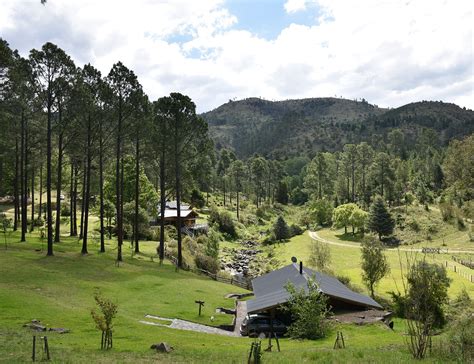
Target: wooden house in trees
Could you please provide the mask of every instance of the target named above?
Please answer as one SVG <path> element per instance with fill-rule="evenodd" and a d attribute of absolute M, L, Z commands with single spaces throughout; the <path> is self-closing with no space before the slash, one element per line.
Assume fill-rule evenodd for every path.
<path fill-rule="evenodd" d="M 198 215 L 190 206 L 185 204 L 181 204 L 180 206 L 181 228 L 187 227 L 191 227 L 195 225 Z M 177 227 L 178 222 L 178 218 L 177 201 L 167 201 L 166 208 L 164 212 L 164 216 L 165 224 L 171 225 L 175 225 Z M 158 223 L 161 218 L 161 212 L 159 212 L 158 217 Z"/>

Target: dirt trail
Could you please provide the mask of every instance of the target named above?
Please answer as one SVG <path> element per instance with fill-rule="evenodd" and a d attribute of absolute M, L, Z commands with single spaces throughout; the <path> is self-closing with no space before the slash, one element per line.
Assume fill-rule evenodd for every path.
<path fill-rule="evenodd" d="M 311 239 L 328 244 L 338 246 L 348 247 L 350 248 L 361 249 L 361 245 L 357 243 L 353 243 L 353 244 L 337 242 L 331 241 L 320 237 L 317 232 L 313 231 L 308 231 L 309 235 Z M 464 253 L 474 253 L 474 250 L 465 250 L 449 249 L 440 249 L 440 254 Z M 402 247 L 398 248 L 390 248 L 386 250 L 412 252 L 422 252 L 422 248 L 405 248 Z"/>

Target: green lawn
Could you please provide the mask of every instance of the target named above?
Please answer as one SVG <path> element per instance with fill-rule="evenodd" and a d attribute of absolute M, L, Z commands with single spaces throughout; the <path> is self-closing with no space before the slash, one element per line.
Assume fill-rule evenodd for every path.
<path fill-rule="evenodd" d="M 46 257 L 38 238 L 30 235 L 27 243 L 19 243 L 17 232 L 12 237 L 7 250 L 0 249 L 0 362 L 20 363 L 30 361 L 32 332 L 21 326 L 32 319 L 38 319 L 51 327 L 64 327 L 73 330 L 68 334 L 48 334 L 53 362 L 60 363 L 144 363 L 156 361 L 174 363 L 245 363 L 251 339 L 217 336 L 144 325 L 138 322 L 147 314 L 179 318 L 210 324 L 210 315 L 215 316 L 219 322 L 228 321 L 229 316 L 220 316 L 213 311 L 219 306 L 232 307 L 234 302 L 224 298 L 225 294 L 243 290 L 183 271 L 176 272 L 174 267 L 167 263 L 162 266 L 145 255 L 131 257 L 128 245 L 124 246 L 124 261 L 119 268 L 115 266 L 115 245 L 110 241 L 107 245 L 107 253 L 98 255 L 98 245 L 90 245 L 91 254 L 84 256 L 79 255 L 80 245 L 76 239 L 65 238 L 61 244 L 55 244 L 55 257 Z M 396 321 L 394 332 L 384 326 L 374 325 L 365 326 L 345 325 L 335 328 L 327 339 L 315 341 L 296 341 L 285 339 L 281 340 L 282 353 L 264 353 L 264 362 L 279 363 L 308 362 L 335 363 L 360 362 L 380 362 L 395 363 L 411 361 L 404 344 L 404 324 L 400 321 Z M 104 295 L 113 299 L 119 305 L 119 312 L 115 322 L 114 349 L 105 353 L 98 350 L 100 334 L 95 330 L 89 311 L 94 307 L 93 294 L 96 289 L 100 289 Z M 149 349 L 150 344 L 165 341 L 176 347 L 172 354 L 158 354 Z M 332 350 L 336 328 L 345 333 L 347 349 L 338 351 Z M 197 316 L 196 298 L 206 301 L 202 317 Z M 154 248 L 155 242 L 142 244 L 145 250 Z"/>
<path fill-rule="evenodd" d="M 341 275 L 348 276 L 352 282 L 367 292 L 362 282 L 360 264 L 361 258 L 361 254 L 358 243 L 337 239 L 344 231 L 336 231 L 328 229 L 323 229 L 318 232 L 319 236 L 330 241 L 351 245 L 351 247 L 331 245 L 328 245 L 331 252 L 331 268 L 336 275 Z M 399 253 L 401 258 L 404 271 L 406 272 L 406 254 L 418 259 L 424 256 L 420 253 L 416 254 L 407 253 L 402 251 L 390 250 L 385 252 L 390 265 L 391 271 L 389 275 L 382 279 L 376 290 L 377 294 L 386 298 L 390 298 L 387 292 L 398 289 L 402 291 L 402 271 L 400 267 Z M 282 265 L 289 264 L 291 256 L 295 256 L 299 259 L 307 262 L 310 255 L 310 248 L 311 244 L 319 243 L 311 239 L 306 231 L 305 234 L 294 237 L 287 242 L 278 244 L 275 247 L 276 256 L 280 261 Z M 462 289 L 466 289 L 470 296 L 474 298 L 474 283 L 470 283 L 468 279 L 448 269 L 448 274 L 452 281 L 449 291 L 450 297 L 454 298 L 460 293 Z M 445 264 L 446 260 L 451 267 L 454 263 L 451 259 L 451 254 L 429 254 L 427 257 L 428 261 Z M 467 273 L 474 275 L 474 271 L 468 268 L 457 264 L 458 268 Z"/>

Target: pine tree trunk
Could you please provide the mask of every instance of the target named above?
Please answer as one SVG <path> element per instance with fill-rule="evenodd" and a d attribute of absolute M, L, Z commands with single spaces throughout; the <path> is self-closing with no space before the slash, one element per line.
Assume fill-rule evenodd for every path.
<path fill-rule="evenodd" d="M 19 191 L 18 187 L 19 171 L 19 167 L 18 138 L 16 138 L 15 141 L 15 169 L 14 190 L 14 221 L 13 230 L 16 231 L 18 227 L 19 213 Z"/>
<path fill-rule="evenodd" d="M 86 254 L 88 253 L 87 249 L 88 239 L 88 221 L 89 215 L 90 193 L 90 187 L 91 165 L 91 119 L 89 114 L 88 118 L 87 137 L 87 156 L 86 175 L 87 173 L 86 180 L 85 196 L 84 207 L 84 220 L 83 239 L 83 243 L 81 253 Z"/>
<path fill-rule="evenodd" d="M 123 237 L 121 207 L 121 181 L 120 174 L 121 170 L 120 166 L 121 156 L 121 145 L 122 123 L 122 100 L 120 97 L 119 102 L 118 129 L 117 130 L 116 158 L 116 210 L 117 218 L 116 216 L 117 224 L 117 238 L 118 244 L 117 257 L 117 261 L 122 261 L 122 251 Z"/>
<path fill-rule="evenodd" d="M 58 157 L 57 176 L 56 195 L 57 193 L 56 200 L 56 210 L 55 233 L 55 237 L 54 241 L 59 244 L 60 240 L 60 233 L 61 211 L 61 199 L 62 177 L 62 171 L 63 149 L 63 134 L 64 133 L 60 132 L 58 140 Z"/>
<path fill-rule="evenodd" d="M 178 131 L 179 129 L 178 120 L 175 120 L 175 138 L 174 142 L 175 164 L 175 177 L 176 191 L 177 213 L 177 229 L 178 251 L 178 267 L 181 268 L 182 266 L 182 244 L 181 223 L 181 210 L 180 206 L 181 200 L 181 188 L 180 171 L 180 167 L 178 149 Z"/>
<path fill-rule="evenodd" d="M 136 144 L 136 160 L 135 183 L 135 212 L 134 231 L 135 249 L 135 253 L 139 253 L 138 221 L 139 209 L 139 180 L 140 172 L 139 167 L 140 169 L 139 160 L 140 156 L 139 151 L 140 146 L 139 141 L 138 133 L 137 131 Z"/>
<path fill-rule="evenodd" d="M 39 192 L 39 201 L 38 218 L 41 218 L 43 210 L 42 202 L 43 188 L 43 161 L 41 161 L 40 164 L 40 173 Z M 40 149 L 40 158 L 42 158 L 42 152 Z"/>
<path fill-rule="evenodd" d="M 74 200 L 73 215 L 73 223 L 72 221 L 73 227 L 73 236 L 77 236 L 77 206 L 78 186 L 78 164 L 76 159 L 74 162 L 74 187 L 73 196 Z"/>
<path fill-rule="evenodd" d="M 237 204 L 237 220 L 240 221 L 239 210 L 240 205 L 239 204 L 239 191 L 237 188 L 237 194 L 236 198 Z"/>
<path fill-rule="evenodd" d="M 35 183 L 35 167 L 33 163 L 31 171 L 31 221 L 30 232 L 34 231 L 35 209 L 35 191 L 34 187 Z"/>
<path fill-rule="evenodd" d="M 53 233 L 52 226 L 53 222 L 52 211 L 52 198 L 51 194 L 52 184 L 52 133 L 52 124 L 51 126 L 52 118 L 52 112 L 51 108 L 53 102 L 51 93 L 50 91 L 48 95 L 47 126 L 47 180 L 46 184 L 47 202 L 47 228 L 48 250 L 47 255 L 52 257 L 53 253 Z"/>
<path fill-rule="evenodd" d="M 83 239 L 84 229 L 84 220 L 85 202 L 86 194 L 87 174 L 87 168 L 86 164 L 87 162 L 85 159 L 83 162 L 83 177 L 82 192 L 81 211 L 80 228 L 79 239 Z"/>
<path fill-rule="evenodd" d="M 26 242 L 27 220 L 27 162 L 26 152 L 27 146 L 26 123 L 24 113 L 22 109 L 21 116 L 21 144 L 20 163 L 21 203 L 21 235 L 20 242 Z"/>
<path fill-rule="evenodd" d="M 160 235 L 159 254 L 160 262 L 164 261 L 164 248 L 165 230 L 164 232 L 165 224 L 164 215 L 166 207 L 165 179 L 165 156 L 164 141 L 163 139 L 162 148 L 160 163 Z"/>
<path fill-rule="evenodd" d="M 103 172 L 103 148 L 102 121 L 100 121 L 99 126 L 99 136 L 100 140 L 99 151 L 99 182 L 100 212 L 99 216 L 100 222 L 100 251 L 101 253 L 105 252 L 104 226 L 104 196 L 103 185 L 104 181 Z"/>
<path fill-rule="evenodd" d="M 73 209 L 74 205 L 74 196 L 73 198 L 74 190 L 74 162 L 72 156 L 70 159 L 70 194 L 69 192 L 70 200 L 70 209 L 69 214 L 70 222 L 69 227 L 70 225 L 70 236 L 74 236 L 74 230 L 73 225 L 74 213 Z"/>

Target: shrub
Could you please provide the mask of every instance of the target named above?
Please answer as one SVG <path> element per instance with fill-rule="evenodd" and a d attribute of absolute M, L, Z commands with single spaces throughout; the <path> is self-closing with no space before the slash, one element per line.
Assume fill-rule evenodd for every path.
<path fill-rule="evenodd" d="M 311 279 L 308 282 L 308 291 L 302 288 L 298 290 L 293 284 L 288 283 L 285 287 L 291 296 L 286 306 L 286 310 L 290 312 L 293 321 L 287 330 L 290 337 L 297 339 L 310 339 L 312 340 L 325 337 L 329 329 L 329 324 L 326 318 L 329 312 L 327 306 L 327 299 L 324 295 L 320 293 L 319 289 L 315 281 Z"/>
<path fill-rule="evenodd" d="M 420 231 L 420 227 L 419 223 L 415 220 L 412 220 L 408 222 L 408 225 L 410 229 L 411 229 L 415 232 L 419 232 Z"/>
<path fill-rule="evenodd" d="M 199 250 L 200 250 L 198 245 L 191 237 L 187 236 L 185 236 L 183 240 L 183 245 L 185 250 L 187 250 L 190 254 L 194 256 L 198 254 Z"/>
<path fill-rule="evenodd" d="M 195 257 L 195 263 L 198 268 L 209 272 L 214 274 L 218 272 L 219 268 L 219 266 L 217 260 L 209 256 L 202 254 L 197 254 Z"/>
<path fill-rule="evenodd" d="M 219 212 L 219 209 L 213 208 L 210 213 L 210 217 L 209 219 L 211 223 L 217 225 L 218 229 L 223 233 L 228 234 L 232 238 L 237 236 L 234 222 L 230 213 L 226 211 Z"/>
<path fill-rule="evenodd" d="M 442 216 L 443 221 L 447 222 L 448 221 L 454 217 L 454 210 L 452 204 L 447 202 L 444 202 L 439 204 L 439 208 Z"/>
<path fill-rule="evenodd" d="M 199 191 L 195 189 L 194 188 L 191 194 L 191 205 L 195 207 L 200 208 L 204 207 L 205 203 L 205 199 L 202 193 Z"/>
<path fill-rule="evenodd" d="M 112 348 L 112 338 L 113 328 L 112 319 L 117 315 L 118 306 L 110 300 L 105 298 L 100 295 L 97 291 L 94 295 L 94 298 L 99 309 L 101 313 L 97 313 L 95 309 L 91 311 L 91 315 L 95 323 L 97 328 L 102 332 L 101 345 L 101 350 L 107 350 Z"/>
<path fill-rule="evenodd" d="M 196 240 L 197 244 L 203 246 L 205 246 L 206 245 L 208 241 L 208 237 L 205 235 L 199 235 Z"/>
<path fill-rule="evenodd" d="M 295 224 L 292 224 L 290 227 L 290 236 L 302 235 L 301 234 L 303 233 L 303 229 L 299 226 Z"/>
<path fill-rule="evenodd" d="M 220 238 L 219 234 L 215 231 L 211 229 L 205 246 L 205 254 L 215 259 L 217 259 L 219 254 L 219 246 Z"/>
<path fill-rule="evenodd" d="M 331 263 L 331 256 L 329 247 L 325 244 L 317 241 L 313 241 L 310 246 L 310 250 L 309 265 L 322 272 L 329 272 L 330 267 Z"/>
<path fill-rule="evenodd" d="M 70 205 L 66 203 L 63 203 L 61 206 L 61 208 L 60 215 L 64 217 L 69 217 L 71 212 Z"/>

